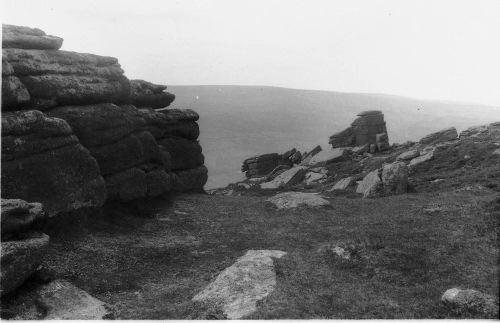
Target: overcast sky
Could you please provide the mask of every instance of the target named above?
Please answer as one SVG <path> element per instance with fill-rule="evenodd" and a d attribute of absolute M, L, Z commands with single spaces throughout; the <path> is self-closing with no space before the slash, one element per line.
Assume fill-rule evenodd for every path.
<path fill-rule="evenodd" d="M 204 1 L 186 0 L 83 0 L 79 1 L 57 0 L 2 0 L 2 22 L 37 27 L 47 32 L 64 38 L 63 49 L 118 57 L 128 77 L 145 79 L 153 82 L 171 85 L 219 84 L 264 85 L 339 91 L 383 93 L 433 99 L 468 101 L 500 105 L 500 1 L 418 0 L 354 0 L 336 1 L 208 0 Z"/>

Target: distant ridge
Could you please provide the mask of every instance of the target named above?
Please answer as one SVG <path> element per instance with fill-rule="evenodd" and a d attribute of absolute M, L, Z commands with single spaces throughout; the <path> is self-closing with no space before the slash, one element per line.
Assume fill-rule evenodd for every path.
<path fill-rule="evenodd" d="M 306 151 L 319 143 L 325 148 L 330 135 L 347 127 L 357 113 L 366 110 L 380 110 L 384 113 L 391 143 L 418 139 L 431 132 L 444 128 L 454 126 L 460 131 L 470 126 L 500 121 L 500 107 L 471 103 L 424 100 L 388 94 L 334 92 L 319 90 L 303 90 L 269 86 L 213 85 L 199 86 L 169 86 L 168 91 L 177 95 L 172 107 L 192 108 L 200 114 L 201 141 L 209 170 L 209 180 L 206 187 L 219 187 L 243 177 L 240 168 L 242 160 L 253 155 L 270 152 L 283 152 L 293 147 Z"/>

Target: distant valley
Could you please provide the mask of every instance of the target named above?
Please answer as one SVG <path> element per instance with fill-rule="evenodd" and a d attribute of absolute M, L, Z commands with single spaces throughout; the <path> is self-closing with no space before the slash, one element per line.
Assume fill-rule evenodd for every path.
<path fill-rule="evenodd" d="M 318 144 L 327 149 L 330 135 L 347 127 L 358 112 L 366 110 L 381 110 L 385 115 L 390 143 L 400 143 L 410 140 L 414 141 L 431 132 L 447 127 L 454 126 L 460 131 L 470 126 L 500 121 L 500 107 L 495 107 L 470 103 L 446 102 L 422 100 L 390 95 L 333 92 L 325 91 L 303 90 L 260 86 L 169 86 L 168 91 L 177 95 L 172 108 L 191 108 L 200 114 L 201 143 L 205 157 L 205 163 L 209 170 L 209 178 L 205 188 L 221 187 L 243 178 L 240 167 L 243 160 L 254 155 L 271 152 L 282 153 L 294 147 L 302 151 L 309 150 Z"/>

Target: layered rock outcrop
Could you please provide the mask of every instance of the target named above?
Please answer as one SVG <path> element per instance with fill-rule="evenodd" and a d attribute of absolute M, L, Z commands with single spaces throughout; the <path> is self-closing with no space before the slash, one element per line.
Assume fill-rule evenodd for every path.
<path fill-rule="evenodd" d="M 370 145 L 370 152 L 381 151 L 385 150 L 389 148 L 389 141 L 383 113 L 380 111 L 366 111 L 358 114 L 358 116 L 348 128 L 329 137 L 329 142 L 333 148 L 359 146 Z"/>
<path fill-rule="evenodd" d="M 47 35 L 39 29 L 4 25 L 2 59 L 2 197 L 23 199 L 43 203 L 49 215 L 71 211 L 81 207 L 100 206 L 108 199 L 124 201 L 159 195 L 171 191 L 202 190 L 208 177 L 201 148 L 197 140 L 199 135 L 198 116 L 193 110 L 166 109 L 174 99 L 174 95 L 165 91 L 166 87 L 140 80 L 127 80 L 116 58 L 58 50 L 62 44 L 62 38 Z"/>

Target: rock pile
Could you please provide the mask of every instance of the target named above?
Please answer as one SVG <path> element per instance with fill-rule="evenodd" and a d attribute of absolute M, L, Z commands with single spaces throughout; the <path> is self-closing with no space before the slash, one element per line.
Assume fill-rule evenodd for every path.
<path fill-rule="evenodd" d="M 116 58 L 60 50 L 62 39 L 33 28 L 3 25 L 2 76 L 2 197 L 42 202 L 49 215 L 71 211 L 82 207 L 101 206 L 108 199 L 123 201 L 158 195 L 171 191 L 202 190 L 207 178 L 207 171 L 199 142 L 198 115 L 192 110 L 165 109 L 176 97 L 165 91 L 166 87 L 139 80 L 127 80 Z"/>
<path fill-rule="evenodd" d="M 241 171 L 245 173 L 246 177 L 249 178 L 261 177 L 272 174 L 273 172 L 279 170 L 276 168 L 283 169 L 287 169 L 291 167 L 295 164 L 299 164 L 303 160 L 303 156 L 297 149 L 293 148 L 283 154 L 273 153 L 256 156 L 244 160 Z M 311 153 L 307 154 L 310 155 Z"/>
<path fill-rule="evenodd" d="M 371 153 L 375 153 L 377 151 L 383 151 L 389 148 L 389 141 L 383 113 L 380 111 L 366 111 L 358 114 L 358 116 L 348 128 L 331 136 L 329 142 L 332 146 L 332 148 L 360 146 L 368 145 L 368 149 Z"/>

